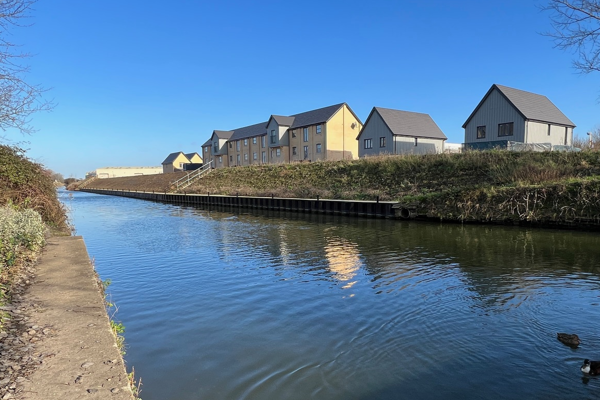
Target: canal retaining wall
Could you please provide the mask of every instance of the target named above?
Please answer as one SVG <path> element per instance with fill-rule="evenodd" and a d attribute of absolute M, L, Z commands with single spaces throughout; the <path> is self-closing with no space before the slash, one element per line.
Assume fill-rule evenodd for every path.
<path fill-rule="evenodd" d="M 137 191 L 90 189 L 80 189 L 81 191 L 99 194 L 127 197 L 160 202 L 198 206 L 229 206 L 245 208 L 300 212 L 355 216 L 375 218 L 395 218 L 395 210 L 393 206 L 398 203 L 389 201 L 365 201 L 355 200 L 315 199 L 268 197 L 231 196 L 223 195 L 174 193 L 165 193 Z"/>

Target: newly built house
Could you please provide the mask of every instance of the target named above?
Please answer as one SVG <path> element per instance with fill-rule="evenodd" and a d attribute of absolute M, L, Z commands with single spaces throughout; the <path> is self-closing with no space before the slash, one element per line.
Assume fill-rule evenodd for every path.
<path fill-rule="evenodd" d="M 572 145 L 574 124 L 545 96 L 494 84 L 488 91 L 463 125 L 465 132 L 465 147 L 470 149 L 505 148 L 509 141 L 528 143 L 547 143 L 553 145 Z"/>
<path fill-rule="evenodd" d="M 202 145 L 202 154 L 206 162 L 212 161 L 215 168 L 263 164 L 275 164 L 307 161 L 354 159 L 358 157 L 358 147 L 355 137 L 362 127 L 362 123 L 346 103 L 342 103 L 289 116 L 270 115 L 267 121 L 227 131 L 214 131 L 210 139 Z"/>
<path fill-rule="evenodd" d="M 382 154 L 425 154 L 442 153 L 444 149 L 444 142 L 447 138 L 430 116 L 427 114 L 397 110 L 378 107 L 374 106 L 357 138 L 359 149 L 359 157 L 371 156 Z"/>
<path fill-rule="evenodd" d="M 184 170 L 184 164 L 202 164 L 202 158 L 196 153 L 190 153 L 186 154 L 180 151 L 169 154 L 162 163 L 162 173 L 170 173 Z"/>

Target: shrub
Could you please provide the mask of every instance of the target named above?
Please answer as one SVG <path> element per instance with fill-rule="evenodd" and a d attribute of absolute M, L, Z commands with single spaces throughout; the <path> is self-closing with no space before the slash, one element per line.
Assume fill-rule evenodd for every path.
<path fill-rule="evenodd" d="M 0 272 L 4 272 L 5 269 L 14 265 L 31 251 L 38 251 L 45 243 L 45 226 L 39 213 L 31 209 L 17 210 L 12 204 L 4 207 L 0 207 Z"/>

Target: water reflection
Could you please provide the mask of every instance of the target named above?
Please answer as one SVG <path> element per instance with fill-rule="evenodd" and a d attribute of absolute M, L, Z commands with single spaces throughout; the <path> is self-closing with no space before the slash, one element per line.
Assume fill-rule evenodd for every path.
<path fill-rule="evenodd" d="M 431 224 L 272 212 L 258 212 L 228 208 L 200 209 L 78 193 L 73 201 L 74 218 L 101 275 L 113 279 L 112 294 L 120 308 L 119 315 L 127 327 L 128 361 L 144 377 L 144 399 L 191 399 L 204 398 L 249 399 L 348 399 L 439 398 L 441 393 L 448 398 L 590 398 L 600 387 L 596 378 L 582 385 L 579 367 L 582 359 L 600 348 L 600 333 L 589 324 L 598 316 L 599 252 L 597 234 L 511 228 Z M 566 348 L 555 339 L 556 331 L 575 331 L 585 340 L 580 349 Z"/>

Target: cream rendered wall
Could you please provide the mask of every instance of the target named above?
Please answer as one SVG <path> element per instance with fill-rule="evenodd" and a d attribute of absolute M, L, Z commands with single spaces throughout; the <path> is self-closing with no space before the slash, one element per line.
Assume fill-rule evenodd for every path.
<path fill-rule="evenodd" d="M 324 150 L 326 153 L 326 160 L 355 159 L 358 157 L 358 142 L 356 139 L 362 127 L 362 125 L 349 110 L 345 103 L 326 123 L 324 127 L 325 143 Z M 354 128 L 351 127 L 354 122 Z"/>
<path fill-rule="evenodd" d="M 469 122 L 465 127 L 465 143 L 475 143 L 504 140 L 523 142 L 525 130 L 525 120 L 521 115 L 505 98 L 497 89 L 494 89 Z M 513 122 L 513 136 L 498 136 L 498 124 Z M 477 126 L 486 126 L 486 137 L 483 139 L 477 139 Z"/>
<path fill-rule="evenodd" d="M 573 128 L 540 122 L 528 121 L 526 123 L 526 143 L 549 143 L 553 145 L 572 145 Z M 550 134 L 548 134 L 548 126 L 550 126 Z"/>
<path fill-rule="evenodd" d="M 358 146 L 358 156 L 361 157 L 370 156 L 380 154 L 394 154 L 394 141 L 392 133 L 377 111 L 374 111 L 367 123 L 364 127 L 357 142 Z M 365 149 L 364 147 L 365 139 L 371 139 L 372 147 L 371 149 Z M 380 137 L 386 137 L 386 146 L 382 148 L 380 145 Z"/>
<path fill-rule="evenodd" d="M 124 177 L 142 175 L 148 175 L 159 174 L 163 173 L 163 166 L 157 166 L 155 167 L 110 167 L 100 168 L 96 169 L 96 176 L 99 178 L 105 178 Z"/>
<path fill-rule="evenodd" d="M 394 138 L 394 154 L 431 154 L 442 153 L 444 140 L 442 139 L 420 138 L 416 138 L 416 146 L 414 137 L 396 136 Z"/>
<path fill-rule="evenodd" d="M 163 165 L 163 173 L 171 173 L 175 171 L 175 169 L 183 169 L 182 164 L 189 163 L 189 161 L 184 155 L 180 153 L 172 163 Z"/>
<path fill-rule="evenodd" d="M 203 160 L 199 155 L 195 154 L 194 154 L 189 161 L 192 163 L 202 163 L 203 161 Z"/>

